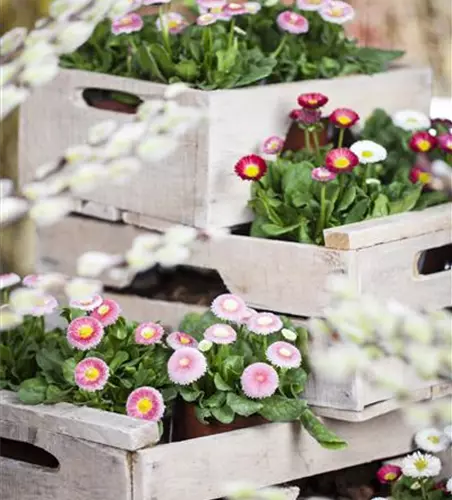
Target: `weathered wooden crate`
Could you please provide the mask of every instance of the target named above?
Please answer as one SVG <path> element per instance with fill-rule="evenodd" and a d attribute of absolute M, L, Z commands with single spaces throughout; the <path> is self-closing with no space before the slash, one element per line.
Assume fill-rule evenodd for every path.
<path fill-rule="evenodd" d="M 245 208 L 249 195 L 249 184 L 241 181 L 233 172 L 233 166 L 240 157 L 253 151 L 269 135 L 285 136 L 289 126 L 288 112 L 293 108 L 300 93 L 310 91 L 320 91 L 331 97 L 326 112 L 342 105 L 358 110 L 363 119 L 377 107 L 383 106 L 388 112 L 409 108 L 427 112 L 430 104 L 431 73 L 429 69 L 396 68 L 381 74 L 350 76 L 342 78 L 250 87 L 241 89 L 210 91 L 191 90 L 181 97 L 181 102 L 205 108 L 208 119 L 196 130 L 185 136 L 178 151 L 163 162 L 150 165 L 125 187 L 108 186 L 90 193 L 85 198 L 103 206 L 105 212 L 111 207 L 166 221 L 177 222 L 198 227 L 229 227 L 251 220 L 251 213 Z M 85 142 L 88 127 L 102 120 L 114 118 L 121 122 L 131 120 L 129 115 L 89 107 L 81 96 L 85 89 L 103 89 L 127 92 L 145 99 L 162 97 L 166 85 L 76 70 L 63 70 L 53 82 L 36 90 L 31 98 L 22 106 L 20 122 L 19 165 L 21 183 L 31 179 L 38 165 L 56 159 L 67 147 Z"/>
<path fill-rule="evenodd" d="M 333 421 L 326 422 L 332 429 L 349 442 L 348 450 L 330 451 L 322 448 L 296 423 L 274 423 L 176 443 L 158 444 L 157 425 L 116 414 L 64 404 L 49 406 L 25 406 L 19 403 L 15 394 L 0 390 L 0 436 L 3 445 L 0 449 L 0 497 L 4 500 L 83 500 L 94 497 L 106 500 L 211 500 L 222 496 L 225 484 L 238 481 L 250 481 L 261 487 L 272 485 L 406 453 L 412 449 L 412 430 L 403 420 L 401 412 L 394 412 L 371 421 L 356 424 Z M 42 460 L 43 449 L 48 455 Z M 385 432 L 390 427 L 391 433 Z"/>

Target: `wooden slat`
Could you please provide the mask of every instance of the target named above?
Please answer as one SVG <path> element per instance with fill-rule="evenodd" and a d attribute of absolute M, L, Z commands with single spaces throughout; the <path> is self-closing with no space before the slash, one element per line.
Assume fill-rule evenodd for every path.
<path fill-rule="evenodd" d="M 351 250 L 369 247 L 380 244 L 418 236 L 444 230 L 452 231 L 452 202 L 421 211 L 409 212 L 370 220 L 329 229 L 324 231 L 325 245 L 329 248 L 345 250 Z"/>
<path fill-rule="evenodd" d="M 118 414 L 85 407 L 78 407 L 65 403 L 54 405 L 46 405 L 28 406 L 20 403 L 16 394 L 8 391 L 0 391 L 0 419 L 9 422 L 19 422 L 26 426 L 51 431 L 56 434 L 61 434 L 129 451 L 133 451 L 159 442 L 159 432 L 156 424 Z"/>

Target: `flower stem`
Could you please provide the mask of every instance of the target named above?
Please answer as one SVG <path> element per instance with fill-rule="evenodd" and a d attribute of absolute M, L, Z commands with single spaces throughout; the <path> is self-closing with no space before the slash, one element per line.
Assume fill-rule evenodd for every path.
<path fill-rule="evenodd" d="M 159 16 L 162 33 L 163 42 L 166 49 L 169 55 L 171 60 L 173 59 L 172 54 L 171 42 L 170 41 L 168 25 L 167 24 L 163 22 L 163 7 L 160 7 L 159 12 Z"/>
<path fill-rule="evenodd" d="M 371 164 L 367 164 L 363 166 L 364 168 L 363 181 L 362 186 L 363 190 L 367 191 L 367 188 L 366 181 L 369 177 L 370 179 L 372 166 Z"/>
<path fill-rule="evenodd" d="M 235 19 L 233 16 L 231 23 L 228 42 L 228 50 L 230 50 L 232 48 L 234 36 L 235 20 Z"/>
<path fill-rule="evenodd" d="M 345 130 L 345 128 L 340 128 L 339 133 L 338 142 L 338 146 L 336 147 L 340 148 L 342 147 L 344 138 Z"/>
<path fill-rule="evenodd" d="M 304 130 L 305 146 L 305 148 L 309 151 L 311 151 L 311 144 L 310 137 L 310 133 L 306 127 Z"/>
<path fill-rule="evenodd" d="M 312 132 L 312 136 L 314 140 L 316 155 L 318 166 L 320 166 L 322 165 L 322 161 L 320 147 L 318 133 L 318 131 L 316 130 Z"/>
<path fill-rule="evenodd" d="M 273 53 L 270 54 L 270 57 L 275 58 L 277 58 L 281 52 L 284 47 L 287 40 L 287 34 L 288 33 L 284 34 L 278 46 Z"/>
<path fill-rule="evenodd" d="M 325 223 L 326 207 L 326 183 L 322 183 L 320 195 L 320 215 L 317 221 L 317 227 L 316 231 L 319 236 L 321 235 L 324 228 Z"/>
<path fill-rule="evenodd" d="M 421 482 L 421 489 L 422 499 L 424 500 L 428 500 L 428 495 L 425 489 L 425 483 L 423 482 Z"/>

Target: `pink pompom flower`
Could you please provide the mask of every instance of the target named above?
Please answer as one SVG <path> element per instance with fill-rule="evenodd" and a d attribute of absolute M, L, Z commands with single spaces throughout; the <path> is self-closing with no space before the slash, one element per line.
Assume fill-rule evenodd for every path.
<path fill-rule="evenodd" d="M 348 172 L 352 171 L 359 163 L 359 159 L 357 155 L 353 153 L 350 149 L 346 148 L 338 148 L 330 151 L 326 154 L 325 163 L 325 167 L 330 171 L 335 173 Z"/>
<path fill-rule="evenodd" d="M 250 308 L 246 308 L 246 309 L 241 318 L 237 322 L 237 323 L 242 325 L 246 325 L 251 317 L 256 314 L 259 314 L 254 309 Z"/>
<path fill-rule="evenodd" d="M 121 309 L 118 303 L 111 299 L 104 299 L 101 305 L 94 310 L 91 314 L 91 316 L 101 322 L 103 326 L 109 326 L 114 324 L 118 319 L 121 313 Z"/>
<path fill-rule="evenodd" d="M 323 6 L 327 4 L 329 0 L 297 0 L 296 4 L 297 6 L 300 10 L 311 11 L 317 11 Z"/>
<path fill-rule="evenodd" d="M 204 338 L 216 344 L 230 344 L 234 342 L 237 338 L 237 334 L 235 330 L 231 326 L 223 324 L 215 324 L 206 329 L 204 333 Z"/>
<path fill-rule="evenodd" d="M 261 399 L 272 396 L 278 388 L 279 382 L 279 378 L 275 369 L 267 363 L 258 362 L 250 365 L 243 371 L 241 378 L 241 387 L 246 396 L 253 399 Z"/>
<path fill-rule="evenodd" d="M 104 332 L 103 325 L 96 319 L 92 317 L 80 317 L 75 319 L 68 325 L 67 334 L 67 339 L 70 345 L 80 350 L 88 350 L 98 345 L 102 339 Z"/>
<path fill-rule="evenodd" d="M 280 13 L 277 18 L 277 23 L 279 27 L 283 30 L 288 32 L 292 34 L 300 34 L 308 32 L 309 28 L 309 24 L 307 19 L 301 15 L 297 13 L 292 11 L 287 10 Z"/>
<path fill-rule="evenodd" d="M 409 146 L 412 151 L 419 153 L 426 153 L 432 150 L 436 146 L 437 140 L 434 136 L 430 135 L 427 131 L 418 131 L 413 134 L 409 142 Z"/>
<path fill-rule="evenodd" d="M 395 481 L 402 475 L 402 471 L 401 467 L 394 465 L 388 464 L 382 466 L 377 472 L 377 477 L 380 483 L 384 484 L 391 483 Z"/>
<path fill-rule="evenodd" d="M 272 136 L 267 138 L 264 142 L 262 146 L 262 149 L 263 153 L 268 154 L 278 154 L 282 151 L 284 144 L 284 140 L 281 138 L 277 136 Z"/>
<path fill-rule="evenodd" d="M 324 106 L 328 101 L 328 97 L 321 93 L 314 92 L 312 93 L 306 93 L 299 95 L 297 101 L 300 106 L 305 109 L 317 109 Z"/>
<path fill-rule="evenodd" d="M 206 26 L 211 25 L 217 22 L 219 18 L 214 14 L 209 12 L 207 13 L 202 14 L 196 19 L 196 23 L 200 26 Z"/>
<path fill-rule="evenodd" d="M 145 323 L 141 323 L 135 330 L 135 342 L 139 344 L 150 345 L 159 342 L 162 338 L 164 334 L 164 330 L 162 326 L 156 323 L 149 322 Z"/>
<path fill-rule="evenodd" d="M 30 312 L 30 315 L 38 317 L 50 314 L 55 311 L 58 306 L 58 302 L 55 297 L 45 294 L 40 297 L 36 299 L 36 303 Z"/>
<path fill-rule="evenodd" d="M 317 181 L 320 182 L 328 182 L 334 180 L 337 176 L 336 174 L 323 167 L 317 167 L 312 170 L 311 175 L 312 179 Z"/>
<path fill-rule="evenodd" d="M 346 108 L 338 108 L 331 113 L 329 117 L 330 122 L 337 127 L 342 128 L 349 128 L 353 126 L 359 119 L 359 115 L 354 111 L 350 109 Z"/>
<path fill-rule="evenodd" d="M 452 153 L 452 134 L 448 133 L 450 134 L 442 134 L 437 137 L 438 147 L 447 153 Z"/>
<path fill-rule="evenodd" d="M 211 310 L 215 316 L 221 319 L 235 322 L 240 320 L 243 316 L 247 308 L 245 302 L 239 297 L 232 294 L 222 294 L 214 299 L 211 305 Z"/>
<path fill-rule="evenodd" d="M 151 387 L 140 387 L 130 393 L 126 403 L 126 411 L 128 416 L 153 422 L 157 422 L 161 420 L 165 411 L 165 406 L 162 394 L 157 390 Z"/>
<path fill-rule="evenodd" d="M 301 363 L 301 353 L 295 346 L 284 341 L 278 341 L 273 343 L 267 348 L 266 355 L 267 359 L 274 365 L 281 368 L 298 368 Z"/>
<path fill-rule="evenodd" d="M 89 357 L 78 363 L 75 368 L 74 377 L 76 385 L 81 389 L 91 392 L 102 390 L 105 386 L 109 377 L 109 368 L 107 364 L 99 358 L 93 357 Z"/>
<path fill-rule="evenodd" d="M 171 348 L 175 350 L 186 347 L 195 348 L 198 346 L 197 340 L 190 335 L 186 333 L 182 332 L 174 332 L 170 334 L 166 338 L 167 343 Z"/>
<path fill-rule="evenodd" d="M 21 279 L 17 274 L 13 273 L 7 273 L 5 274 L 1 274 L 0 277 L 0 290 L 11 287 L 21 282 Z"/>
<path fill-rule="evenodd" d="M 252 332 L 261 335 L 267 335 L 278 331 L 283 328 L 283 324 L 280 318 L 276 315 L 272 313 L 267 312 L 263 312 L 251 316 L 247 323 L 247 328 Z"/>
<path fill-rule="evenodd" d="M 243 15 L 248 13 L 243 3 L 228 2 L 230 3 L 226 3 L 223 7 L 223 11 L 226 15 L 231 16 Z"/>
<path fill-rule="evenodd" d="M 86 311 L 92 311 L 97 308 L 102 304 L 103 300 L 100 295 L 94 295 L 92 297 L 80 300 L 71 300 L 69 304 L 71 308 L 75 308 L 80 309 Z"/>
<path fill-rule="evenodd" d="M 188 347 L 184 347 L 175 351 L 171 356 L 168 362 L 168 374 L 171 381 L 180 385 L 188 385 L 198 380 L 206 373 L 207 367 L 207 362 L 205 357 L 199 350 Z"/>
<path fill-rule="evenodd" d="M 187 28 L 188 24 L 184 16 L 176 12 L 167 12 L 169 13 L 162 14 L 161 18 L 157 19 L 156 26 L 159 31 L 162 31 L 162 24 L 167 29 L 170 34 L 175 35 L 179 34 Z"/>
<path fill-rule="evenodd" d="M 319 9 L 319 14 L 324 20 L 334 24 L 343 24 L 353 19 L 355 15 L 355 11 L 353 7 L 349 4 L 340 0 L 330 0 Z"/>
<path fill-rule="evenodd" d="M 127 34 L 139 31 L 143 28 L 143 20 L 141 16 L 135 13 L 130 13 L 124 16 L 113 20 L 112 23 L 111 30 L 114 35 Z"/>

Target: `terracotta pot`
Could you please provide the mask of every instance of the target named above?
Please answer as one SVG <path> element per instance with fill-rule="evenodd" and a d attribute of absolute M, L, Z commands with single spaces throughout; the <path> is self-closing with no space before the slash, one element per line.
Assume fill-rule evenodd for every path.
<path fill-rule="evenodd" d="M 269 422 L 262 417 L 257 415 L 249 417 L 236 417 L 231 424 L 223 424 L 215 420 L 208 425 L 203 424 L 196 419 L 195 409 L 195 405 L 183 402 L 179 402 L 176 406 L 173 419 L 174 431 L 173 437 L 175 441 L 179 441 L 212 435 L 264 424 Z"/>
<path fill-rule="evenodd" d="M 292 122 L 288 132 L 286 138 L 284 146 L 283 151 L 297 151 L 306 148 L 304 131 L 297 126 L 296 122 Z M 329 143 L 328 126 L 328 121 L 323 119 L 324 123 L 324 127 L 319 135 L 319 142 L 320 146 L 324 146 Z M 313 144 L 310 146 L 313 147 Z"/>

